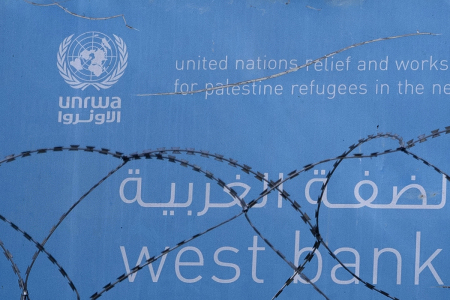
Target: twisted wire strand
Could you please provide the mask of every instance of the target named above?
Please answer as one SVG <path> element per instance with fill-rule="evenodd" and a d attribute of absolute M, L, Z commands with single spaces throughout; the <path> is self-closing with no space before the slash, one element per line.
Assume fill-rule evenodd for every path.
<path fill-rule="evenodd" d="M 4 245 L 4 244 L 0 239 L 0 245 L 7 260 L 10 261 L 14 273 L 18 278 L 18 284 L 20 289 L 23 290 L 24 284 L 22 277 L 21 277 L 19 268 L 18 268 L 13 259 L 13 255 L 10 252 Z"/>
<path fill-rule="evenodd" d="M 97 21 L 102 20 L 107 20 L 117 18 L 122 18 L 126 27 L 130 29 L 132 29 L 137 30 L 137 29 L 127 24 L 127 22 L 124 14 L 114 15 L 115 16 L 101 17 L 90 17 L 83 15 L 78 14 L 71 11 L 67 8 L 63 6 L 60 3 L 62 2 L 55 2 L 44 4 L 42 4 L 27 0 L 22 0 L 25 2 L 32 5 L 40 7 L 44 7 L 55 6 L 61 9 L 67 13 L 71 15 L 79 18 Z"/>
<path fill-rule="evenodd" d="M 282 292 L 293 280 L 296 275 L 300 275 L 303 279 L 310 283 L 315 290 L 327 299 L 329 298 L 302 272 L 314 256 L 315 252 L 322 244 L 328 251 L 331 257 L 337 261 L 345 270 L 355 278 L 363 283 L 365 287 L 375 291 L 391 299 L 399 299 L 361 279 L 345 266 L 330 249 L 321 237 L 319 227 L 319 213 L 324 192 L 332 175 L 344 159 L 365 158 L 371 158 L 398 152 L 406 153 L 430 167 L 450 180 L 449 174 L 408 150 L 418 144 L 439 136 L 450 133 L 450 125 L 443 130 L 436 129 L 427 134 L 422 134 L 416 139 L 412 139 L 405 144 L 402 138 L 395 134 L 387 133 L 380 133 L 376 135 L 371 135 L 350 146 L 342 155 L 306 165 L 301 169 L 290 172 L 286 178 L 275 181 L 268 180 L 261 172 L 254 171 L 251 167 L 219 154 L 214 154 L 201 150 L 196 150 L 192 148 L 182 149 L 174 147 L 169 149 L 163 148 L 125 155 L 120 152 L 113 152 L 105 148 L 96 148 L 92 146 L 81 147 L 73 144 L 69 147 L 61 147 L 43 148 L 10 155 L 0 161 L 0 165 L 4 163 L 9 163 L 17 159 L 48 152 L 71 151 L 82 151 L 107 155 L 120 159 L 122 163 L 89 189 L 79 200 L 72 205 L 66 213 L 62 215 L 56 226 L 52 227 L 50 233 L 42 243 L 36 242 L 31 236 L 0 214 L 0 220 L 9 224 L 12 228 L 21 233 L 27 239 L 34 243 L 38 250 L 33 257 L 33 263 L 40 252 L 44 252 L 49 260 L 58 266 L 60 272 L 67 280 L 79 299 L 79 293 L 65 271 L 44 246 L 55 230 L 64 220 L 71 211 L 96 188 L 109 177 L 125 165 L 129 160 L 149 159 L 153 158 L 179 164 L 184 167 L 188 167 L 214 181 L 222 188 L 227 189 L 231 196 L 239 202 L 242 208 L 241 212 L 228 219 L 193 236 L 180 242 L 176 245 L 163 251 L 157 256 L 152 257 L 142 264 L 132 269 L 130 273 L 119 276 L 116 281 L 108 283 L 102 290 L 93 294 L 90 299 L 96 299 L 132 274 L 137 272 L 147 265 L 152 263 L 168 253 L 207 233 L 244 215 L 248 223 L 270 248 L 292 268 L 294 273 L 272 299 L 277 298 Z M 298 266 L 286 259 L 285 255 L 274 246 L 258 229 L 251 221 L 247 212 L 264 197 L 276 190 L 299 213 L 303 222 L 309 226 L 311 232 L 316 239 L 312 250 L 305 258 L 302 264 Z M 251 174 L 260 181 L 266 182 L 268 186 L 258 197 L 248 202 L 241 199 L 233 189 L 228 187 L 225 182 L 208 171 L 183 159 L 179 159 L 169 154 L 183 154 L 191 155 L 200 154 L 201 157 L 212 158 L 220 162 L 224 162 L 233 167 L 238 167 L 247 174 Z M 327 174 L 326 179 L 321 188 L 321 193 L 317 201 L 317 208 L 315 212 L 315 224 L 312 223 L 308 215 L 301 210 L 301 206 L 281 187 L 283 183 L 316 166 L 330 161 L 335 161 L 332 170 Z M 399 142 L 400 147 L 367 154 L 360 153 L 351 155 L 352 151 L 364 143 L 379 138 L 392 138 Z M 23 292 L 27 292 L 26 283 L 22 281 Z M 31 265 L 27 271 L 27 279 L 31 271 Z M 2 244 L 3 252 L 8 253 L 6 249 Z M 14 267 L 15 264 L 10 260 Z"/>
<path fill-rule="evenodd" d="M 154 96 L 177 95 L 185 95 L 206 92 L 238 86 L 256 82 L 259 82 L 275 78 L 295 72 L 301 69 L 305 68 L 325 59 L 333 56 L 340 53 L 348 50 L 354 48 L 368 44 L 373 43 L 390 40 L 415 36 L 424 35 L 428 35 L 435 36 L 439 34 L 428 32 L 417 32 L 406 34 L 386 37 L 374 39 L 353 44 L 330 53 L 323 56 L 310 61 L 304 64 L 288 70 L 267 76 L 262 77 L 219 86 L 214 87 L 195 90 L 187 92 L 171 92 L 157 93 L 137 94 L 137 96 Z"/>
<path fill-rule="evenodd" d="M 66 218 L 74 208 L 80 204 L 88 195 L 102 183 L 116 172 L 122 168 L 127 162 L 125 159 L 120 165 L 111 171 L 93 186 L 84 194 L 62 215 L 57 223 L 51 229 L 48 235 L 44 239 L 41 243 L 42 246 L 44 246 L 59 226 Z M 26 278 L 24 284 L 24 290 L 27 291 L 28 280 L 33 266 L 39 255 L 41 251 L 40 249 L 32 256 L 32 261 L 26 272 Z"/>

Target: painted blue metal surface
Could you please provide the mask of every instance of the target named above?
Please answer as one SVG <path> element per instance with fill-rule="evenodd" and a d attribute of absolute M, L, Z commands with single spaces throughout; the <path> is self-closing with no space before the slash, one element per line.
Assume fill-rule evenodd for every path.
<path fill-rule="evenodd" d="M 306 1 L 247 0 L 243 1 L 72 1 L 46 4 L 15 0 L 0 3 L 0 122 L 0 181 L 0 249 L 0 299 L 267 299 L 445 299 L 449 298 L 450 264 L 447 201 L 450 93 L 449 2 L 336 0 Z"/>

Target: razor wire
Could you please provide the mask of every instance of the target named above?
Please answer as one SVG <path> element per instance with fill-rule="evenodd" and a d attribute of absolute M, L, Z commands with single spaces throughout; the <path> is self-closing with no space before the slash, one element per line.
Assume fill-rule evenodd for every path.
<path fill-rule="evenodd" d="M 388 133 L 378 133 L 359 140 L 345 151 L 341 155 L 311 163 L 289 173 L 286 178 L 275 181 L 270 180 L 262 173 L 254 170 L 249 166 L 231 158 L 227 158 L 223 155 L 193 148 L 158 148 L 154 150 L 147 150 L 126 155 L 121 152 L 113 152 L 108 149 L 88 146 L 71 145 L 67 147 L 60 146 L 26 151 L 16 154 L 9 155 L 0 161 L 0 166 L 5 163 L 10 163 L 18 159 L 46 153 L 52 153 L 64 151 L 80 151 L 101 154 L 113 157 L 122 161 L 120 164 L 95 184 L 74 203 L 58 220 L 44 240 L 40 243 L 20 227 L 0 214 L 0 220 L 7 224 L 26 239 L 34 244 L 37 249 L 26 272 L 26 277 L 23 281 L 18 267 L 13 260 L 13 255 L 0 240 L 0 246 L 18 279 L 22 300 L 30 299 L 27 283 L 34 263 L 42 251 L 66 280 L 78 299 L 80 298 L 77 288 L 63 267 L 49 251 L 44 246 L 58 227 L 74 209 L 105 181 L 130 161 L 145 159 L 154 159 L 177 164 L 203 175 L 228 192 L 243 207 L 241 212 L 174 245 L 161 251 L 159 255 L 154 256 L 108 283 L 89 297 L 93 299 L 97 299 L 133 274 L 167 254 L 184 245 L 244 215 L 249 225 L 258 235 L 294 272 L 272 298 L 277 298 L 293 281 L 294 277 L 298 275 L 311 285 L 316 291 L 326 299 L 329 299 L 323 291 L 306 276 L 303 272 L 321 245 L 327 250 L 329 255 L 335 260 L 354 278 L 362 283 L 367 288 L 375 291 L 388 298 L 395 300 L 399 299 L 363 279 L 350 270 L 330 249 L 321 236 L 319 224 L 321 206 L 325 191 L 333 175 L 343 160 L 352 159 L 372 158 L 395 153 L 402 153 L 411 156 L 445 177 L 445 179 L 450 181 L 450 176 L 441 169 L 423 158 L 410 151 L 410 149 L 419 143 L 423 143 L 431 139 L 450 133 L 450 125 L 441 130 L 437 129 L 404 143 L 403 138 L 396 134 Z M 298 266 L 292 262 L 266 238 L 252 221 L 248 213 L 261 199 L 276 190 L 285 201 L 289 202 L 293 209 L 299 214 L 300 218 L 309 228 L 316 241 L 310 251 Z M 267 188 L 256 198 L 248 202 L 241 199 L 233 188 L 228 187 L 225 182 L 211 172 L 197 165 L 176 156 L 181 154 L 194 155 L 224 163 L 254 176 L 258 180 L 267 184 Z M 326 176 L 321 188 L 321 192 L 317 200 L 317 206 L 314 217 L 315 222 L 303 211 L 301 205 L 282 187 L 284 183 L 313 168 L 318 165 L 334 161 L 333 166 Z M 398 141 L 399 147 L 390 149 L 380 152 L 373 152 L 368 154 L 360 153 L 351 154 L 354 150 L 365 143 L 380 138 L 390 138 Z"/>

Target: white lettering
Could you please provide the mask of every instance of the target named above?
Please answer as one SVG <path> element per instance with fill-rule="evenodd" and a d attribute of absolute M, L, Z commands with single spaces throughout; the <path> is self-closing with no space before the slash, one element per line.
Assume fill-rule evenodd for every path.
<path fill-rule="evenodd" d="M 254 236 L 253 239 L 253 246 L 248 248 L 249 251 L 252 251 L 252 279 L 257 283 L 264 283 L 264 280 L 262 279 L 258 279 L 257 276 L 256 272 L 257 270 L 257 251 L 262 250 L 260 251 L 264 251 L 265 249 L 265 247 L 258 247 L 258 236 Z"/>
<path fill-rule="evenodd" d="M 309 252 L 313 250 L 313 248 L 311 247 L 307 247 L 300 249 L 302 250 L 299 249 L 300 239 L 300 231 L 296 230 L 295 235 L 295 256 L 294 263 L 297 267 L 301 255 L 305 252 Z M 316 276 L 313 279 L 309 280 L 313 283 L 317 281 L 320 277 L 322 272 L 322 258 L 321 254 L 318 249 L 315 252 L 315 256 L 317 257 L 318 263 Z M 305 284 L 309 283 L 300 277 L 301 276 L 296 275 L 294 279 L 294 283 L 296 283 L 299 281 Z"/>
<path fill-rule="evenodd" d="M 380 255 L 385 252 L 390 252 L 396 255 L 397 261 L 397 277 L 396 282 L 399 286 L 401 283 L 401 273 L 402 259 L 400 253 L 395 249 L 391 248 L 387 248 L 381 249 L 379 252 L 378 248 L 374 248 L 374 252 L 373 271 L 373 284 L 377 284 L 378 268 L 378 260 Z"/>
<path fill-rule="evenodd" d="M 360 267 L 360 257 L 359 253 L 355 249 L 346 247 L 343 247 L 338 249 L 334 251 L 335 256 L 336 255 L 344 251 L 353 253 L 355 257 L 355 263 L 349 264 L 351 263 L 347 263 L 343 265 L 346 267 L 354 267 L 355 269 L 354 274 L 359 277 Z M 354 277 L 350 278 L 352 279 L 346 280 L 341 280 L 337 279 L 336 274 L 336 270 L 343 267 L 339 264 L 335 266 L 334 266 L 331 271 L 331 277 L 333 281 L 339 284 L 344 285 L 353 283 L 357 284 L 360 282 Z"/>
<path fill-rule="evenodd" d="M 415 285 L 419 285 L 419 276 L 422 271 L 427 267 L 429 268 L 432 274 L 440 286 L 444 284 L 431 263 L 434 258 L 443 250 L 441 249 L 437 249 L 425 262 L 422 266 L 418 265 L 420 264 L 420 248 L 421 232 L 419 231 L 420 232 L 416 232 L 416 246 L 415 267 Z"/>
<path fill-rule="evenodd" d="M 179 251 L 176 257 L 175 265 L 175 269 L 176 275 L 180 281 L 187 283 L 194 283 L 198 281 L 203 277 L 200 275 L 194 278 L 190 279 L 188 279 L 182 276 L 180 272 L 180 266 L 203 266 L 204 262 L 203 256 L 201 252 L 198 248 L 190 246 L 184 248 Z M 181 262 L 180 259 L 182 254 L 187 251 L 193 251 L 197 254 L 198 258 L 199 258 L 197 262 Z"/>
<path fill-rule="evenodd" d="M 158 282 L 160 275 L 166 259 L 166 254 L 164 254 L 161 258 L 156 274 L 155 273 L 152 264 L 148 265 L 151 276 L 153 282 Z M 146 260 L 150 259 L 150 256 L 147 247 L 143 247 L 140 254 L 136 264 L 136 267 L 140 265 L 142 261 L 144 256 L 145 256 Z M 127 274 L 131 272 L 125 248 L 124 246 L 120 246 L 120 248 L 125 266 L 126 272 Z M 129 282 L 134 282 L 137 272 L 134 273 L 129 275 L 128 278 Z M 168 248 L 167 246 L 166 249 Z"/>
<path fill-rule="evenodd" d="M 240 276 L 240 269 L 237 265 L 232 263 L 228 263 L 220 261 L 218 257 L 220 252 L 225 251 L 231 251 L 237 254 L 239 250 L 235 248 L 231 247 L 222 247 L 218 249 L 217 249 L 214 254 L 214 260 L 217 265 L 227 267 L 233 268 L 235 271 L 235 275 L 233 278 L 229 279 L 221 279 L 215 276 L 212 276 L 212 279 L 217 282 L 222 283 L 231 283 L 236 281 Z"/>

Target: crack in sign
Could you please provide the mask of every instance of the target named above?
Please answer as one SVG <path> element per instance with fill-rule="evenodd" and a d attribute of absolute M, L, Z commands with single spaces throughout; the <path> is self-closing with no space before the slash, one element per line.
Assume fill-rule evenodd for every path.
<path fill-rule="evenodd" d="M 28 0 L 22 0 L 25 2 L 32 5 L 41 7 L 56 6 L 73 16 L 85 19 L 92 20 L 107 20 L 117 18 L 122 18 L 124 22 L 126 27 L 132 29 L 137 30 L 137 29 L 127 24 L 124 14 L 114 15 L 115 16 L 101 17 L 89 17 L 82 15 L 80 15 L 71 11 L 67 8 L 63 6 L 58 2 L 49 3 L 45 4 L 36 3 Z"/>
<path fill-rule="evenodd" d="M 308 5 L 305 7 L 313 10 L 319 11 L 322 9 L 320 8 L 316 8 Z"/>
<path fill-rule="evenodd" d="M 430 35 L 434 36 L 439 35 L 434 33 L 426 32 L 418 32 L 413 33 L 374 39 L 361 42 L 348 46 L 325 55 L 319 58 L 312 60 L 307 63 L 285 71 L 267 76 L 238 82 L 214 87 L 196 90 L 191 91 L 187 92 L 170 92 L 160 93 L 138 94 L 135 96 L 154 96 L 177 95 L 183 95 L 207 92 L 220 89 L 224 89 L 256 82 L 259 82 L 279 77 L 287 74 L 292 73 L 326 59 L 344 51 L 361 46 L 366 44 L 395 39 L 413 36 L 424 35 Z"/>

